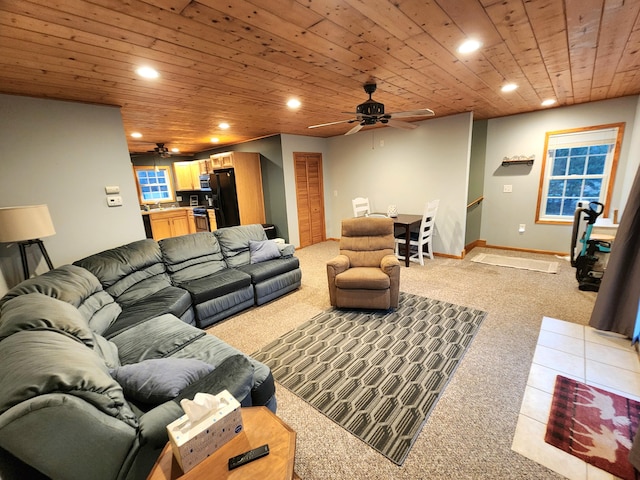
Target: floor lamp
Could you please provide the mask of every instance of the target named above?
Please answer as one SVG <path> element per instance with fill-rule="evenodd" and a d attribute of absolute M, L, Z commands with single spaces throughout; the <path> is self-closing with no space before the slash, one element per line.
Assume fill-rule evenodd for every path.
<path fill-rule="evenodd" d="M 41 238 L 56 234 L 47 205 L 34 205 L 30 206 L 0 207 L 0 243 L 17 243 L 19 247 L 21 258 L 24 277 L 25 280 L 29 278 L 29 270 L 25 247 L 37 244 L 50 270 L 54 268 Z"/>

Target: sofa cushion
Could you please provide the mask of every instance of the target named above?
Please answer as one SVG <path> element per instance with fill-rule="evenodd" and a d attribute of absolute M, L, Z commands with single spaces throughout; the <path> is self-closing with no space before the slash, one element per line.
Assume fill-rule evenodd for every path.
<path fill-rule="evenodd" d="M 212 299 L 217 298 L 251 285 L 251 276 L 236 269 L 229 268 L 205 277 L 184 283 L 180 286 L 190 292 L 194 304 L 200 304 Z"/>
<path fill-rule="evenodd" d="M 89 328 L 98 333 L 103 333 L 115 320 L 121 312 L 121 308 L 103 288 L 98 279 L 92 273 L 85 269 L 74 265 L 64 265 L 36 277 L 25 280 L 7 292 L 0 300 L 0 306 L 18 296 L 31 293 L 39 293 L 69 303 L 77 308 L 83 316 L 89 323 Z"/>
<path fill-rule="evenodd" d="M 108 293 L 122 306 L 130 305 L 171 285 L 170 280 L 165 268 L 158 243 L 151 239 L 144 239 L 98 253 L 73 263 L 87 269 L 95 275 Z"/>
<path fill-rule="evenodd" d="M 259 263 L 239 266 L 237 269 L 250 275 L 252 280 L 252 283 L 257 284 L 273 277 L 299 268 L 299 259 L 296 257 L 289 257 L 287 258 L 278 258 Z"/>
<path fill-rule="evenodd" d="M 110 338 L 114 335 L 132 326 L 163 314 L 168 313 L 180 317 L 191 307 L 191 298 L 188 291 L 181 288 L 170 286 L 158 291 L 152 295 L 144 298 L 133 304 L 125 306 L 118 318 L 104 334 L 105 338 Z"/>
<path fill-rule="evenodd" d="M 212 372 L 215 368 L 208 363 L 195 359 L 162 358 L 160 359 L 149 359 L 138 363 L 121 366 L 110 371 L 111 374 L 122 387 L 126 397 L 145 404 L 159 404 L 172 399 L 179 395 L 184 388 Z"/>
<path fill-rule="evenodd" d="M 390 288 L 390 277 L 379 268 L 373 267 L 353 267 L 335 276 L 335 283 L 338 289 L 345 289 L 385 290 Z"/>
<path fill-rule="evenodd" d="M 228 266 L 233 267 L 250 264 L 249 240 L 260 241 L 267 240 L 266 234 L 261 224 L 253 224 L 251 225 L 237 226 L 218 229 L 214 233 L 219 242 L 222 253 Z"/>
<path fill-rule="evenodd" d="M 271 240 L 257 241 L 249 240 L 250 260 L 250 264 L 260 263 L 272 259 L 279 258 L 281 254 L 277 244 Z"/>
<path fill-rule="evenodd" d="M 149 359 L 167 357 L 206 334 L 201 330 L 186 324 L 172 314 L 166 314 L 155 318 L 149 319 L 111 337 L 110 339 L 118 348 L 120 360 L 123 365 L 137 363 Z M 208 362 L 214 365 L 216 363 Z"/>
<path fill-rule="evenodd" d="M 227 268 L 216 237 L 212 232 L 199 232 L 194 234 L 168 238 L 158 241 L 166 267 L 174 284 L 179 285 L 185 282 L 203 277 Z"/>
<path fill-rule="evenodd" d="M 13 298 L 0 307 L 0 340 L 21 331 L 32 330 L 50 330 L 62 333 L 92 348 L 94 347 L 94 336 L 87 322 L 82 316 L 76 307 L 63 301 L 38 293 L 30 293 Z"/>
<path fill-rule="evenodd" d="M 105 363 L 91 348 L 58 332 L 29 330 L 18 332 L 0 341 L 0 356 L 3 360 L 0 364 L 0 414 L 17 404 L 37 396 L 53 393 L 63 393 L 81 398 L 103 412 L 120 420 L 133 427 L 137 427 L 137 418 L 124 399 L 122 388 L 110 375 Z"/>

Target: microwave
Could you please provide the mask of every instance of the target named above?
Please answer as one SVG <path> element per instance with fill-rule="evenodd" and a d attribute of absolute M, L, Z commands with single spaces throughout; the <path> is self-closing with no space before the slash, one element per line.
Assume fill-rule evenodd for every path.
<path fill-rule="evenodd" d="M 205 191 L 211 191 L 210 181 L 210 177 L 209 174 L 201 174 L 199 178 L 200 180 L 200 190 Z"/>

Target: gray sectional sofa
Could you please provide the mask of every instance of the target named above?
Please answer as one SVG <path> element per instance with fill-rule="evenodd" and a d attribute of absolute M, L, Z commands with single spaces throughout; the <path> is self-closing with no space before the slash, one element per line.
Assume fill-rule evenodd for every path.
<path fill-rule="evenodd" d="M 63 479 L 144 479 L 167 441 L 166 425 L 183 414 L 178 400 L 193 397 L 198 391 L 215 393 L 227 388 L 244 406 L 264 405 L 276 411 L 274 380 L 268 367 L 200 329 L 243 309 L 264 303 L 300 286 L 301 274 L 297 258 L 293 256 L 293 247 L 268 241 L 260 224 L 193 234 L 159 241 L 143 240 L 99 253 L 22 282 L 0 299 L 0 478 L 35 478 L 39 475 Z"/>

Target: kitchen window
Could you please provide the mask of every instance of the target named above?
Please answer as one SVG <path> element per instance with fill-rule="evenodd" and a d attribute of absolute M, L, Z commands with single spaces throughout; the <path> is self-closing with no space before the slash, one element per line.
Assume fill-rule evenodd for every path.
<path fill-rule="evenodd" d="M 536 223 L 572 223 L 578 203 L 600 202 L 605 205 L 603 217 L 608 217 L 609 208 L 625 123 L 619 123 L 568 130 L 547 132 L 545 140 L 545 156 L 542 164 L 538 203 L 536 214 Z"/>
<path fill-rule="evenodd" d="M 169 166 L 159 166 L 155 167 L 149 166 L 134 166 L 134 170 L 137 183 L 140 204 L 152 204 L 166 202 L 172 202 L 176 199 L 172 184 L 171 172 Z"/>

